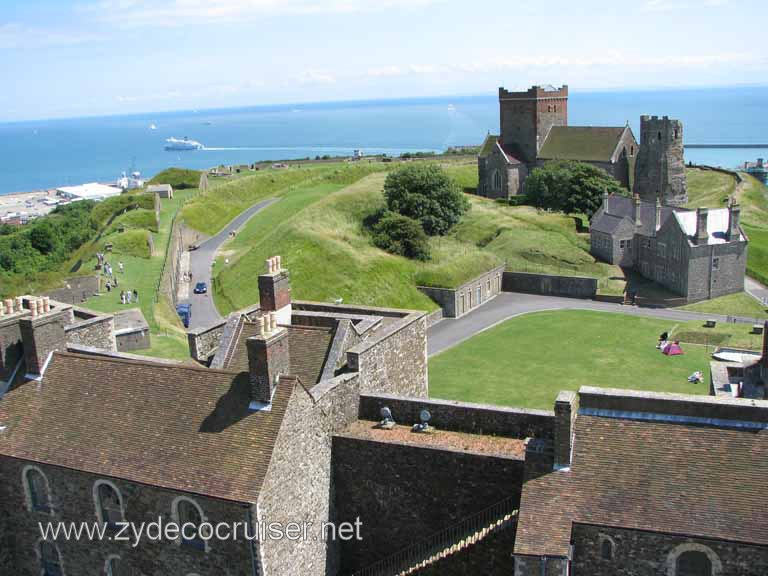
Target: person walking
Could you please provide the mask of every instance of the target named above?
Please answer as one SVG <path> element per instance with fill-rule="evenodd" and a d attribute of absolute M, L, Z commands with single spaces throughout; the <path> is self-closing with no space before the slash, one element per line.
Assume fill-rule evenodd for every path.
<path fill-rule="evenodd" d="M 124 273 L 124 263 L 121 261 L 120 260 L 118 264 L 120 273 Z"/>
<path fill-rule="evenodd" d="M 138 303 L 139 301 L 138 292 L 135 288 L 133 291 L 133 296 L 134 302 Z"/>
<path fill-rule="evenodd" d="M 126 298 L 125 291 L 122 291 L 122 289 L 120 294 L 121 300 L 121 304 L 125 304 L 126 302 Z"/>
<path fill-rule="evenodd" d="M 126 291 L 126 299 L 128 304 L 130 304 L 132 300 L 132 294 L 131 290 L 127 290 L 129 291 Z"/>

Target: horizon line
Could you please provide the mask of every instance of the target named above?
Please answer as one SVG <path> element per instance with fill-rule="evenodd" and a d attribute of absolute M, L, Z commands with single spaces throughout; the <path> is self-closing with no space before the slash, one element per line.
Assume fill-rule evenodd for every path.
<path fill-rule="evenodd" d="M 121 113 L 86 114 L 69 116 L 49 116 L 11 120 L 0 120 L 0 125 L 19 124 L 37 122 L 142 116 L 151 114 L 198 113 L 265 108 L 286 108 L 301 106 L 345 105 L 413 101 L 436 101 L 454 98 L 496 98 L 496 92 L 468 92 L 426 96 L 406 96 L 383 98 L 360 98 L 294 101 L 224 106 L 214 106 L 199 108 L 188 107 L 150 110 Z M 624 93 L 661 91 L 676 92 L 733 89 L 768 88 L 768 83 L 742 83 L 723 85 L 718 84 L 712 85 L 669 86 L 663 85 L 625 88 L 609 87 L 575 90 L 569 85 L 569 95 L 577 94 Z M 535 86 L 544 84 L 532 84 Z"/>

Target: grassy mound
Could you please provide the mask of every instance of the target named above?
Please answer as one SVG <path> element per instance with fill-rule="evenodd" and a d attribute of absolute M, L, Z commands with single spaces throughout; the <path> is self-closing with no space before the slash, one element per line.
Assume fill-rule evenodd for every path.
<path fill-rule="evenodd" d="M 113 246 L 111 256 L 112 260 L 118 257 L 127 255 L 147 259 L 151 256 L 149 245 L 149 240 L 150 232 L 145 229 L 135 229 L 133 230 L 127 230 L 122 233 L 117 233 L 111 234 L 103 238 L 102 247 L 110 242 Z"/>
<path fill-rule="evenodd" d="M 147 184 L 170 184 L 176 190 L 192 189 L 198 187 L 201 175 L 200 171 L 182 168 L 169 168 L 155 175 Z"/>

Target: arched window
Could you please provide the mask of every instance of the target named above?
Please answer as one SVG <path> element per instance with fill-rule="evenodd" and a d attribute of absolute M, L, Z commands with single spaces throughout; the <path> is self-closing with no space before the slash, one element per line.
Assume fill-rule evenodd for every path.
<path fill-rule="evenodd" d="M 493 189 L 497 191 L 502 189 L 502 178 L 501 173 L 497 170 L 495 170 L 493 176 Z"/>
<path fill-rule="evenodd" d="M 118 523 L 124 521 L 123 502 L 119 491 L 115 485 L 105 480 L 100 480 L 95 483 L 94 488 L 94 498 L 97 516 L 98 520 L 110 527 L 116 527 Z"/>
<path fill-rule="evenodd" d="M 557 112 L 557 107 L 556 103 L 553 107 L 553 111 L 556 112 Z"/>
<path fill-rule="evenodd" d="M 41 576 L 63 576 L 64 572 L 63 571 L 60 553 L 57 546 L 54 543 L 46 541 L 41 541 L 39 545 L 39 551 L 41 566 Z"/>
<path fill-rule="evenodd" d="M 172 516 L 179 527 L 181 532 L 179 540 L 177 542 L 182 545 L 191 547 L 200 550 L 207 550 L 206 541 L 201 538 L 198 532 L 199 528 L 205 520 L 202 511 L 195 501 L 184 497 L 179 497 L 174 501 L 172 509 Z M 185 531 L 185 525 L 189 525 Z"/>
<path fill-rule="evenodd" d="M 660 130 L 658 133 L 658 139 L 661 143 L 662 137 L 662 133 Z"/>
<path fill-rule="evenodd" d="M 634 156 L 634 146 L 631 146 L 630 149 L 630 156 Z"/>
<path fill-rule="evenodd" d="M 23 479 L 25 492 L 27 499 L 28 509 L 32 511 L 48 513 L 52 512 L 49 486 L 47 479 L 43 473 L 38 467 L 25 467 L 23 474 Z"/>
<path fill-rule="evenodd" d="M 679 555 L 676 564 L 676 576 L 712 576 L 712 563 L 707 555 L 701 551 L 689 550 Z"/>
<path fill-rule="evenodd" d="M 125 569 L 121 559 L 119 556 L 110 556 L 107 560 L 105 564 L 105 572 L 106 576 L 128 576 L 128 571 Z"/>
<path fill-rule="evenodd" d="M 602 560 L 613 560 L 614 548 L 613 544 L 611 540 L 606 538 L 601 541 L 600 553 Z"/>
<path fill-rule="evenodd" d="M 679 130 L 675 129 L 674 134 L 674 138 L 675 140 L 678 139 L 678 131 Z"/>

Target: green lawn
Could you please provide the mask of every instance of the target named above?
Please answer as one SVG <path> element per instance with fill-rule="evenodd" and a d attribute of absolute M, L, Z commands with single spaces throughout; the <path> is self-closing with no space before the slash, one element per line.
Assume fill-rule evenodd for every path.
<path fill-rule="evenodd" d="M 752 297 L 744 292 L 742 292 L 692 304 L 680 308 L 697 312 L 714 314 L 750 317 L 757 319 L 763 319 L 768 318 L 768 313 L 765 307 Z"/>
<path fill-rule="evenodd" d="M 608 313 L 585 311 L 560 311 L 528 314 L 504 322 L 429 360 L 430 397 L 529 408 L 551 409 L 559 390 L 576 390 L 583 385 L 693 394 L 708 394 L 707 384 L 688 384 L 687 377 L 698 369 L 708 375 L 709 354 L 705 346 L 683 344 L 685 355 L 673 357 L 664 356 L 655 346 L 659 333 L 676 329 L 675 324 L 662 321 Z"/>
<path fill-rule="evenodd" d="M 725 206 L 728 197 L 734 193 L 736 188 L 735 178 L 727 174 L 715 171 L 689 168 L 686 171 L 689 201 L 686 207 L 691 208 L 703 207 L 714 208 Z"/>

